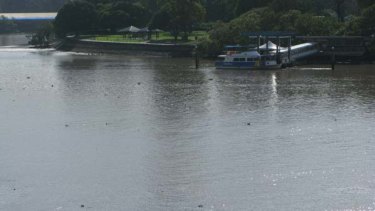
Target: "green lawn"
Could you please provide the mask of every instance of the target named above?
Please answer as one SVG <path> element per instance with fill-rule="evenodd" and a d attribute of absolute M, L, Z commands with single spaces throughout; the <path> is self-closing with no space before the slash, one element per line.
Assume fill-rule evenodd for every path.
<path fill-rule="evenodd" d="M 151 40 L 147 40 L 141 37 L 135 38 L 137 37 L 127 37 L 129 36 L 124 37 L 123 35 L 102 35 L 94 36 L 90 37 L 91 40 L 102 41 L 118 42 L 131 43 L 176 43 L 173 36 L 171 36 L 169 32 L 161 32 L 157 38 L 155 34 L 152 35 L 152 39 Z M 208 33 L 204 31 L 194 31 L 189 35 L 187 43 L 186 41 L 182 41 L 180 37 L 177 43 L 186 44 L 194 44 L 196 43 L 195 38 L 197 35 L 198 39 L 208 37 Z"/>

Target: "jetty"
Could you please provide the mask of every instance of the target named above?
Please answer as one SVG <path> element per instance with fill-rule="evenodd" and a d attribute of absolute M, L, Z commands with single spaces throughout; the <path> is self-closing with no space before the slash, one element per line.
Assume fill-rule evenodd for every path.
<path fill-rule="evenodd" d="M 336 61 L 349 62 L 355 63 L 366 59 L 368 53 L 368 49 L 372 41 L 373 37 L 357 36 L 299 36 L 292 32 L 249 32 L 243 34 L 251 39 L 256 39 L 257 43 L 252 47 L 256 47 L 259 51 L 263 40 L 264 45 L 267 45 L 267 48 L 277 48 L 275 50 L 280 62 L 288 66 L 294 63 L 309 60 L 321 61 L 330 60 L 334 54 Z M 269 41 L 275 42 L 277 46 L 268 45 Z M 293 41 L 299 44 L 295 45 L 292 45 Z"/>

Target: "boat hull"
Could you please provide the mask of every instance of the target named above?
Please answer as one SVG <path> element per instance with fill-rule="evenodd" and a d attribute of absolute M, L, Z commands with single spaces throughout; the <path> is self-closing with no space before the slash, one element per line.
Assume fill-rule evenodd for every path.
<path fill-rule="evenodd" d="M 215 65 L 216 69 L 231 69 L 250 70 L 265 70 L 280 69 L 283 67 L 279 64 L 264 64 L 266 63 L 260 64 L 256 62 L 216 62 Z"/>

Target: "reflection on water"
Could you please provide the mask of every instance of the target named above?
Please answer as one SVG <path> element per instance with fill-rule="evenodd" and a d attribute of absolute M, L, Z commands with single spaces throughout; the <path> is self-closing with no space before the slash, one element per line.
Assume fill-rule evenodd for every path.
<path fill-rule="evenodd" d="M 25 34 L 7 34 L 1 35 L 0 33 L 0 46 L 13 46 L 22 45 L 26 45 L 28 44 L 28 40 Z"/>
<path fill-rule="evenodd" d="M 364 209 L 371 210 L 375 209 L 374 126 L 375 71 L 373 66 L 341 66 L 334 72 L 323 69 L 292 69 L 280 71 L 219 71 L 214 69 L 209 61 L 202 61 L 202 69 L 194 70 L 193 60 L 148 57 L 110 56 L 93 56 L 47 51 L 12 51 L 0 49 L 0 111 L 2 118 L 0 125 L 0 210 L 79 210 L 81 205 L 93 210 L 327 210 Z"/>

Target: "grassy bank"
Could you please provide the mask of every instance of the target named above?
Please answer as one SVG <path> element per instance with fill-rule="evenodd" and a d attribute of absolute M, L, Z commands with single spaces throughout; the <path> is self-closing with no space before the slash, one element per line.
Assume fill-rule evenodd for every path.
<path fill-rule="evenodd" d="M 197 36 L 199 38 L 197 39 L 206 38 L 210 35 L 205 31 L 194 31 L 189 35 L 188 40 L 189 41 L 186 41 L 179 39 L 176 42 L 174 38 L 169 32 L 161 32 L 157 37 L 154 33 L 149 41 L 146 37 L 139 37 L 141 36 L 135 37 L 119 35 L 95 35 L 90 37 L 89 39 L 97 41 L 119 42 L 124 43 L 169 43 L 190 44 L 195 44 L 197 43 L 196 38 Z"/>

